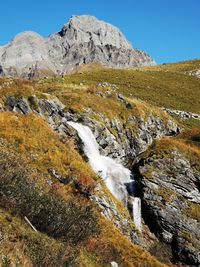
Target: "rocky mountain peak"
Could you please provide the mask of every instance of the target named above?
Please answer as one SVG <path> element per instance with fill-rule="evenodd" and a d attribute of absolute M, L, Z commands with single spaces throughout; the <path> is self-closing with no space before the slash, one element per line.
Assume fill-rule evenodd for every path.
<path fill-rule="evenodd" d="M 68 22 L 63 27 L 60 32 L 52 34 L 47 38 L 44 38 L 38 34 L 30 31 L 18 34 L 11 42 L 4 46 L 0 46 L 0 75 L 20 76 L 27 78 L 32 78 L 35 76 L 43 76 L 64 74 L 73 70 L 79 66 L 95 62 L 104 65 L 104 66 L 122 68 L 133 66 L 154 65 L 155 63 L 145 52 L 132 48 L 131 44 L 130 44 L 119 29 L 105 22 L 98 20 L 96 17 L 83 15 L 84 16 L 72 16 Z"/>
<path fill-rule="evenodd" d="M 2 58 L 1 62 L 7 65 L 8 66 L 13 66 L 13 67 L 17 64 L 17 60 L 20 64 L 28 64 L 30 61 L 31 65 L 33 61 L 37 61 L 47 57 L 47 54 L 45 41 L 43 37 L 36 33 L 35 32 L 27 31 L 28 32 L 23 32 L 15 36 L 13 40 L 7 45 L 5 47 L 4 57 Z"/>
<path fill-rule="evenodd" d="M 83 15 L 84 16 L 72 16 L 70 19 L 64 26 L 60 33 L 61 36 L 65 36 L 68 40 L 69 41 L 73 42 L 74 41 L 82 43 L 86 42 L 93 41 L 95 45 L 110 45 L 120 49 L 121 48 L 127 49 L 131 49 L 132 47 L 125 37 L 120 31 L 120 30 L 110 24 L 106 23 L 103 21 L 97 19 L 96 17 Z"/>
<path fill-rule="evenodd" d="M 38 34 L 38 33 L 31 31 L 24 31 L 26 32 L 22 32 L 18 34 L 13 38 L 11 42 L 13 43 L 17 43 L 25 40 L 26 42 L 30 42 L 30 44 L 32 40 L 34 41 L 36 39 L 43 40 L 43 37 Z"/>

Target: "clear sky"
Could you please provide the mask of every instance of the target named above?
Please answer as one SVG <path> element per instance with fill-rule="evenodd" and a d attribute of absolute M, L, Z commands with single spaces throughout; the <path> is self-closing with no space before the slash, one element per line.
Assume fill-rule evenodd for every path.
<path fill-rule="evenodd" d="M 48 36 L 51 33 L 59 31 L 64 23 L 73 15 L 93 15 L 120 28 L 134 47 L 147 51 L 158 63 L 172 62 L 195 58 L 200 58 L 200 0 L 0 0 L 0 9 L 1 13 L 0 20 L 0 44 L 2 45 L 6 43 L 18 33 L 27 30 L 35 31 L 44 36 Z"/>

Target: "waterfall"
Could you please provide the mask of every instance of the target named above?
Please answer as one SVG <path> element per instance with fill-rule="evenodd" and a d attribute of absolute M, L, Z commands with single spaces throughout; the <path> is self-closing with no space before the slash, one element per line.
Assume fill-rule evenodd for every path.
<path fill-rule="evenodd" d="M 99 151 L 99 146 L 90 128 L 79 123 L 71 122 L 67 123 L 74 128 L 77 132 L 84 145 L 84 152 L 89 159 L 89 163 L 92 168 L 104 181 L 107 187 L 113 195 L 127 207 L 128 198 L 130 199 L 132 204 L 133 215 L 133 219 L 136 226 L 138 230 L 141 230 L 141 202 L 140 198 L 134 197 L 134 180 L 132 179 L 130 170 L 124 167 L 120 164 L 116 162 L 112 159 L 106 156 L 101 155 Z M 128 191 L 132 192 L 130 197 Z"/>
<path fill-rule="evenodd" d="M 133 213 L 133 219 L 136 226 L 140 231 L 142 229 L 141 225 L 142 227 L 141 216 L 141 199 L 137 197 L 132 197 L 132 201 Z"/>

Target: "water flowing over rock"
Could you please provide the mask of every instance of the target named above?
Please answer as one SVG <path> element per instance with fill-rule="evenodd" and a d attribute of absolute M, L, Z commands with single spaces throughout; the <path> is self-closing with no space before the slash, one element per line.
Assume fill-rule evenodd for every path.
<path fill-rule="evenodd" d="M 61 135 L 68 132 L 66 121 L 75 121 L 73 122 L 81 121 L 91 129 L 97 141 L 101 155 L 107 156 L 113 159 L 117 162 L 125 166 L 131 166 L 136 157 L 147 149 L 152 143 L 155 138 L 163 136 L 172 136 L 179 133 L 180 129 L 174 121 L 170 117 L 166 120 L 164 120 L 158 115 L 148 112 L 145 119 L 141 116 L 130 116 L 128 119 L 131 125 L 135 130 L 134 134 L 129 127 L 125 127 L 117 118 L 109 119 L 99 114 L 102 123 L 89 117 L 94 113 L 91 113 L 88 117 L 88 113 L 76 114 L 77 113 L 64 112 L 65 106 L 56 98 L 50 100 L 44 99 L 39 99 L 35 96 L 30 97 L 27 99 L 21 97 L 9 96 L 5 102 L 5 107 L 11 111 L 18 112 L 22 114 L 26 114 L 33 112 L 38 114 L 43 117 L 46 113 L 48 116 L 48 124 Z M 32 106 L 31 101 L 36 104 Z M 115 131 L 115 137 L 113 134 Z"/>
<path fill-rule="evenodd" d="M 113 195 L 127 207 L 128 201 L 132 201 L 132 206 L 133 216 L 134 222 L 138 230 L 141 230 L 142 225 L 141 222 L 141 203 L 140 199 L 134 196 L 135 194 L 134 180 L 131 176 L 131 172 L 120 164 L 115 162 L 114 160 L 108 157 L 101 156 L 99 152 L 99 146 L 91 130 L 86 126 L 76 123 L 72 122 L 68 122 L 68 124 L 77 130 L 79 136 L 82 140 L 84 144 L 84 151 L 89 159 L 89 163 L 95 172 L 101 176 L 105 183 L 108 188 Z"/>
<path fill-rule="evenodd" d="M 86 142 L 94 142 L 93 146 L 89 151 L 93 157 L 94 154 L 104 160 L 98 161 L 98 166 L 104 164 L 110 164 L 115 167 L 108 169 L 103 168 L 105 174 L 109 171 L 113 171 L 113 174 L 118 175 L 115 171 L 117 166 L 118 169 L 123 170 L 125 176 L 124 180 L 126 185 L 118 179 L 114 179 L 113 175 L 110 176 L 111 186 L 117 186 L 113 190 L 113 195 L 118 193 L 125 206 L 128 207 L 129 211 L 134 214 L 135 225 L 141 225 L 141 220 L 140 195 L 137 180 L 134 185 L 135 176 L 130 177 L 130 171 L 122 166 L 131 167 L 133 162 L 138 157 L 140 153 L 148 148 L 156 137 L 168 135 L 170 136 L 179 132 L 179 128 L 171 118 L 165 115 L 165 119 L 162 118 L 162 113 L 155 114 L 150 112 L 146 114 L 146 118 L 138 116 L 132 116 L 127 119 L 131 122 L 131 125 L 125 127 L 118 118 L 109 119 L 102 114 L 99 121 L 91 117 L 94 111 L 80 113 L 76 113 L 66 109 L 66 106 L 55 97 L 50 99 L 39 98 L 34 95 L 28 98 L 24 97 L 8 96 L 5 100 L 3 107 L 2 105 L 3 110 L 8 110 L 22 114 L 27 114 L 34 113 L 46 120 L 50 127 L 64 139 L 72 139 L 77 149 L 84 159 L 88 160 L 87 154 L 84 150 L 84 144 L 78 136 L 77 131 L 68 124 L 69 121 L 85 125 L 89 127 L 91 136 Z M 143 224 L 143 232 L 135 231 L 135 227 L 128 212 L 123 212 L 117 206 L 115 201 L 105 191 L 102 187 L 96 192 L 88 197 L 98 205 L 103 215 L 108 219 L 125 235 L 133 242 L 146 248 L 150 249 L 157 240 L 154 235 L 149 231 L 148 227 Z M 55 178 L 64 183 L 63 178 L 56 175 Z M 133 189 L 136 185 L 136 197 L 132 198 L 134 194 Z M 131 127 L 134 127 L 135 131 L 131 133 Z"/>
<path fill-rule="evenodd" d="M 135 49 L 133 49 L 131 45 L 117 28 L 92 16 L 73 16 L 63 27 L 60 32 L 52 34 L 48 38 L 44 38 L 38 34 L 33 32 L 24 32 L 19 34 L 10 42 L 6 45 L 0 47 L 0 75 L 4 75 L 19 76 L 30 79 L 39 76 L 47 76 L 64 74 L 82 65 L 95 62 L 111 67 L 118 67 L 120 68 L 134 66 L 155 65 L 155 63 L 145 52 Z"/>

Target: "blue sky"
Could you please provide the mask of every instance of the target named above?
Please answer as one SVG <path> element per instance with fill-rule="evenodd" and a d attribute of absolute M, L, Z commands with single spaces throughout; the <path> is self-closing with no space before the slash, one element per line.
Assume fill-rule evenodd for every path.
<path fill-rule="evenodd" d="M 104 20 L 119 27 L 134 47 L 147 51 L 158 63 L 172 62 L 196 58 L 200 58 L 200 0 L 106 0 L 1 0 L 0 7 L 1 11 L 0 22 L 0 44 L 2 45 L 9 41 L 16 34 L 22 31 L 28 30 L 32 30 L 37 32 L 44 36 L 60 30 L 63 24 L 68 20 L 71 15 L 80 15 L 85 14 L 90 15 L 94 15 L 100 19 Z"/>

